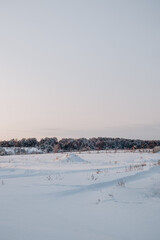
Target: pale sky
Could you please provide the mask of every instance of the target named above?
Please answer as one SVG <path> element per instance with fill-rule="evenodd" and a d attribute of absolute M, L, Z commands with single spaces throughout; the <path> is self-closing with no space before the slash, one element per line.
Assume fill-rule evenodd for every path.
<path fill-rule="evenodd" d="M 6 139 L 28 137 L 50 137 L 55 136 L 59 138 L 68 137 L 118 137 L 148 139 L 160 139 L 160 0 L 154 0 L 34 0 L 0 0 L 0 101 L 1 105 L 0 114 L 0 140 Z"/>

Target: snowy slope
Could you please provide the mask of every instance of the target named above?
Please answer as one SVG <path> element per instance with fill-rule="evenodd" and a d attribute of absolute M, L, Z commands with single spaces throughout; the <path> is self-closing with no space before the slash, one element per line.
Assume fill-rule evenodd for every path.
<path fill-rule="evenodd" d="M 9 156 L 0 156 L 0 240 L 45 240 L 49 240 L 53 239 L 60 240 L 66 239 L 75 240 L 102 240 L 151 240 L 149 239 L 159 240 L 160 232 L 159 224 L 160 220 L 160 154 L 121 151 L 106 153 L 102 152 L 98 153 L 94 152 L 77 154 L 73 153 L 68 154 L 64 153 L 37 155 Z"/>

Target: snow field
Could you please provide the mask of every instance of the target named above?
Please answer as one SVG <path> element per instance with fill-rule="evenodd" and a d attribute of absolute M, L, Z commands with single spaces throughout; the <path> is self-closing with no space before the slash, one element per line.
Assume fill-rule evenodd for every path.
<path fill-rule="evenodd" d="M 38 239 L 49 240 L 53 239 L 60 240 L 66 239 L 75 240 L 87 239 L 98 240 L 151 240 L 149 239 L 159 240 L 160 232 L 159 224 L 160 220 L 160 165 L 159 167 L 160 154 L 132 152 L 127 152 L 121 151 L 116 153 L 112 152 L 108 153 L 102 152 L 97 153 L 93 152 L 89 153 L 63 153 L 39 155 L 9 156 L 0 157 L 0 240 L 34 240 Z"/>

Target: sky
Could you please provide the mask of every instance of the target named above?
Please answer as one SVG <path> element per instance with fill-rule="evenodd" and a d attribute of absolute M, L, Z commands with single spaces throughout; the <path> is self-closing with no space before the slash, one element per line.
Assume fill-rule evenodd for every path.
<path fill-rule="evenodd" d="M 0 101 L 1 105 L 0 114 L 0 140 L 7 140 L 13 138 L 34 137 L 38 138 L 55 136 L 60 139 L 66 137 L 117 137 L 147 139 L 160 139 L 160 13 L 160 0 L 154 0 L 34 0 L 0 0 Z"/>

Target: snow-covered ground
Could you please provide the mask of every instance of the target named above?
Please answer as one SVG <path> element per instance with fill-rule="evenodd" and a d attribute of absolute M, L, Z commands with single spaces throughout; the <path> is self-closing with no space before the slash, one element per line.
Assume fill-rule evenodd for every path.
<path fill-rule="evenodd" d="M 160 240 L 160 154 L 120 151 L 116 153 L 112 151 L 107 153 L 103 152 L 98 153 L 94 152 L 88 153 L 64 153 L 37 155 L 7 156 L 0 156 L 0 240 L 96 240 Z"/>

